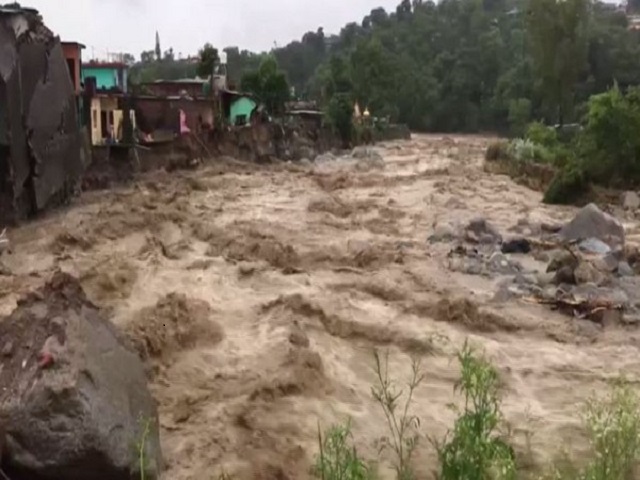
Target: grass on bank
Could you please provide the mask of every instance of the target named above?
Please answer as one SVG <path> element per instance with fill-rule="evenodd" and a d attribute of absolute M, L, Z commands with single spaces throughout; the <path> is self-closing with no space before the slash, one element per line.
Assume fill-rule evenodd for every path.
<path fill-rule="evenodd" d="M 436 472 L 438 480 L 509 480 L 523 478 L 541 480 L 630 480 L 637 477 L 640 458 L 640 399 L 626 380 L 618 380 L 604 397 L 594 396 L 586 401 L 583 407 L 583 423 L 590 442 L 591 460 L 585 464 L 579 464 L 568 455 L 546 468 L 537 477 L 519 470 L 515 453 L 509 441 L 501 408 L 501 384 L 498 371 L 488 359 L 466 343 L 457 356 L 462 372 L 454 390 L 463 397 L 462 407 L 456 409 L 458 415 L 450 432 L 442 439 L 430 439 L 438 454 L 438 464 L 429 467 Z M 372 390 L 389 430 L 388 446 L 394 455 L 394 466 L 397 480 L 415 479 L 413 455 L 418 448 L 425 448 L 417 440 L 430 435 L 419 435 L 420 421 L 411 412 L 414 391 L 425 378 L 419 363 L 413 362 L 412 376 L 404 391 L 397 388 L 388 369 L 388 355 L 374 354 L 376 382 Z M 342 426 L 333 426 L 323 435 L 319 433 L 320 450 L 313 473 L 323 480 L 370 480 L 378 478 L 374 465 L 358 455 L 349 422 Z"/>

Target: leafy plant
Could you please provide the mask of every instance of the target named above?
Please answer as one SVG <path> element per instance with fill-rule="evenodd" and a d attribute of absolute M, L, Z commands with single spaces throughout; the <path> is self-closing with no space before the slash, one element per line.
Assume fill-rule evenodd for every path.
<path fill-rule="evenodd" d="M 574 159 L 557 172 L 547 189 L 544 195 L 543 202 L 549 204 L 572 204 L 577 202 L 585 196 L 590 190 L 590 185 L 582 166 Z"/>
<path fill-rule="evenodd" d="M 346 425 L 334 426 L 329 429 L 323 436 L 318 425 L 318 439 L 320 451 L 313 469 L 314 475 L 323 480 L 366 480 L 374 477 L 369 467 L 359 458 L 355 448 L 351 443 L 352 437 L 349 421 Z"/>
<path fill-rule="evenodd" d="M 395 468 L 398 480 L 410 480 L 415 478 L 411 465 L 411 460 L 419 438 L 416 432 L 420 425 L 419 418 L 410 414 L 409 410 L 411 405 L 414 392 L 424 379 L 419 362 L 415 358 L 412 362 L 412 376 L 407 385 L 407 394 L 403 405 L 400 401 L 403 395 L 403 391 L 397 389 L 389 376 L 388 365 L 388 351 L 382 358 L 377 349 L 374 353 L 375 363 L 375 371 L 378 384 L 372 388 L 373 397 L 381 406 L 392 438 L 384 444 L 383 448 L 391 448 L 395 456 Z"/>
<path fill-rule="evenodd" d="M 481 480 L 516 479 L 516 465 L 512 448 L 501 438 L 500 431 L 503 419 L 500 407 L 500 385 L 498 373 L 494 366 L 483 357 L 477 354 L 466 342 L 463 348 L 457 355 L 461 366 L 461 377 L 454 390 L 464 393 L 464 407 L 460 412 L 453 429 L 443 443 L 435 442 L 440 462 L 440 480 Z"/>
<path fill-rule="evenodd" d="M 525 138 L 528 140 L 536 144 L 552 149 L 558 147 L 559 141 L 557 131 L 553 128 L 547 126 L 540 122 L 531 122 L 526 129 Z"/>
<path fill-rule="evenodd" d="M 587 402 L 585 420 L 589 434 L 594 455 L 593 460 L 583 476 L 584 480 L 625 480 L 633 478 L 633 469 L 638 460 L 640 452 L 640 403 L 638 397 L 625 382 L 620 381 L 605 399 L 592 398 Z"/>
<path fill-rule="evenodd" d="M 605 398 L 593 397 L 586 402 L 584 413 L 584 420 L 590 440 L 592 452 L 590 463 L 580 470 L 570 458 L 564 458 L 560 461 L 555 463 L 550 473 L 543 477 L 547 480 L 629 480 L 636 477 L 637 472 L 635 469 L 640 458 L 640 401 L 637 395 L 624 380 L 619 380 Z"/>
<path fill-rule="evenodd" d="M 535 143 L 527 139 L 516 139 L 509 143 L 508 154 L 510 158 L 519 163 L 534 162 L 540 162 L 547 163 L 552 157 L 549 151 L 543 146 Z"/>
<path fill-rule="evenodd" d="M 514 136 L 521 136 L 524 132 L 530 119 L 531 113 L 531 100 L 524 98 L 511 100 L 509 106 L 508 121 L 510 125 L 511 133 Z"/>

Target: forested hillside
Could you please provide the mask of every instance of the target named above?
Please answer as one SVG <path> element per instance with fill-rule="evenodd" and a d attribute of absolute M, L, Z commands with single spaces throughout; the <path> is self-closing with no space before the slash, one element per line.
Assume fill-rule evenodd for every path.
<path fill-rule="evenodd" d="M 570 123 L 582 118 L 590 95 L 605 91 L 616 83 L 621 87 L 640 84 L 640 32 L 629 29 L 628 13 L 634 10 L 637 0 L 632 1 L 627 12 L 613 4 L 580 0 L 445 0 L 438 2 L 421 0 L 403 0 L 393 12 L 375 8 L 362 21 L 346 24 L 337 35 L 327 35 L 322 28 L 307 33 L 299 40 L 267 53 L 255 53 L 233 47 L 225 47 L 232 86 L 241 88 L 243 76 L 256 72 L 265 58 L 272 54 L 299 98 L 318 99 L 325 108 L 336 91 L 336 76 L 345 100 L 357 101 L 377 116 L 408 124 L 412 130 L 459 132 L 494 131 L 520 134 L 531 120 L 543 120 L 548 123 Z M 193 76 L 199 70 L 195 64 L 174 59 L 172 48 L 160 56 L 158 51 L 143 52 L 142 60 L 133 69 L 132 78 L 139 81 Z M 214 47 L 208 44 L 200 53 Z"/>
<path fill-rule="evenodd" d="M 303 38 L 273 52 L 299 96 L 325 98 L 330 56 L 341 56 L 351 82 L 353 97 L 377 115 L 388 115 L 394 120 L 406 123 L 414 130 L 449 131 L 478 131 L 520 129 L 532 119 L 544 119 L 551 123 L 574 121 L 582 111 L 578 107 L 593 94 L 604 91 L 616 81 L 621 87 L 640 83 L 640 34 L 628 29 L 627 15 L 612 5 L 581 0 L 567 0 L 565 10 L 559 14 L 553 7 L 554 0 L 537 0 L 531 3 L 511 0 L 443 0 L 438 3 L 420 0 L 403 0 L 393 13 L 375 9 L 360 22 L 346 25 L 337 36 L 326 36 L 322 29 L 305 34 Z M 551 62 L 533 62 L 537 51 Z M 565 106 L 559 111 L 559 102 Z"/>

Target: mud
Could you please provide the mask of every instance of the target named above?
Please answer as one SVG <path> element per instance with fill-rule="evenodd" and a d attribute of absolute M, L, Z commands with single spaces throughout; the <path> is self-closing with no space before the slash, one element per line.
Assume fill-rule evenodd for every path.
<path fill-rule="evenodd" d="M 364 170 L 338 159 L 312 165 L 250 165 L 227 158 L 189 172 L 149 172 L 128 186 L 83 195 L 71 208 L 8 232 L 11 250 L 0 257 L 11 275 L 0 277 L 0 313 L 10 313 L 19 295 L 37 288 L 57 268 L 79 277 L 90 299 L 108 310 L 114 323 L 127 333 L 153 370 L 151 388 L 159 403 L 163 448 L 168 461 L 167 480 L 217 478 L 223 471 L 235 478 L 306 479 L 317 450 L 317 429 L 351 418 L 358 450 L 366 459 L 377 459 L 380 439 L 387 435 L 385 421 L 371 395 L 373 348 L 389 349 L 391 375 L 402 384 L 410 374 L 412 356 L 421 357 L 427 380 L 415 393 L 414 413 L 420 417 L 423 430 L 415 460 L 421 478 L 431 478 L 436 456 L 426 436 L 442 437 L 455 419 L 447 405 L 457 400 L 453 388 L 458 375 L 454 352 L 467 340 L 483 348 L 499 368 L 506 391 L 504 406 L 506 418 L 514 428 L 515 451 L 533 465 L 541 465 L 555 454 L 558 440 L 582 453 L 585 445 L 576 406 L 621 372 L 635 379 L 640 368 L 638 327 L 616 323 L 601 325 L 569 317 L 516 296 L 495 299 L 502 283 L 514 275 L 473 275 L 448 268 L 454 240 L 426 241 L 440 224 L 464 225 L 483 216 L 505 237 L 516 231 L 542 230 L 542 225 L 561 225 L 575 214 L 575 208 L 543 206 L 540 193 L 483 169 L 484 150 L 492 138 L 417 136 L 410 140 L 382 144 L 383 168 Z M 547 264 L 538 254 L 508 254 L 529 276 L 546 271 Z M 638 221 L 626 218 L 627 248 L 632 249 L 640 242 Z M 381 478 L 393 478 L 390 458 L 384 454 L 380 460 Z"/>
<path fill-rule="evenodd" d="M 146 360 L 160 358 L 168 362 L 173 355 L 183 350 L 191 349 L 204 345 L 215 345 L 223 339 L 223 331 L 217 323 L 210 321 L 211 307 L 206 302 L 199 300 L 191 300 L 183 294 L 171 293 L 159 300 L 155 306 L 142 309 L 127 326 L 126 332 L 142 358 Z"/>

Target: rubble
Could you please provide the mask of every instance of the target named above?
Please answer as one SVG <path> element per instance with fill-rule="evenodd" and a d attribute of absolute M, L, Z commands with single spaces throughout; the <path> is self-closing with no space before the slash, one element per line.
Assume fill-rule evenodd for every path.
<path fill-rule="evenodd" d="M 86 297 L 78 281 L 70 275 L 58 272 L 47 285 L 19 301 L 18 307 L 10 316 L 0 321 L 0 339 L 7 340 L 2 348 L 3 362 L 0 371 L 0 415 L 6 435 L 6 444 L 3 453 L 3 466 L 10 478 L 18 480 L 28 478 L 54 478 L 58 480 L 128 480 L 133 477 L 158 478 L 162 465 L 156 405 L 148 389 L 144 369 L 140 359 L 115 328 Z M 139 456 L 142 451 L 146 460 L 145 472 L 140 472 Z"/>
<path fill-rule="evenodd" d="M 484 251 L 474 248 L 467 248 L 463 246 L 458 246 L 449 252 L 448 257 L 448 268 L 453 271 L 474 275 L 480 275 L 490 277 L 495 277 L 501 275 L 511 275 L 524 271 L 522 265 L 518 262 L 510 259 L 505 255 L 499 252 L 488 251 Z"/>
<path fill-rule="evenodd" d="M 494 226 L 483 217 L 477 217 L 470 221 L 464 229 L 464 239 L 470 243 L 489 244 L 502 243 L 502 236 Z"/>

